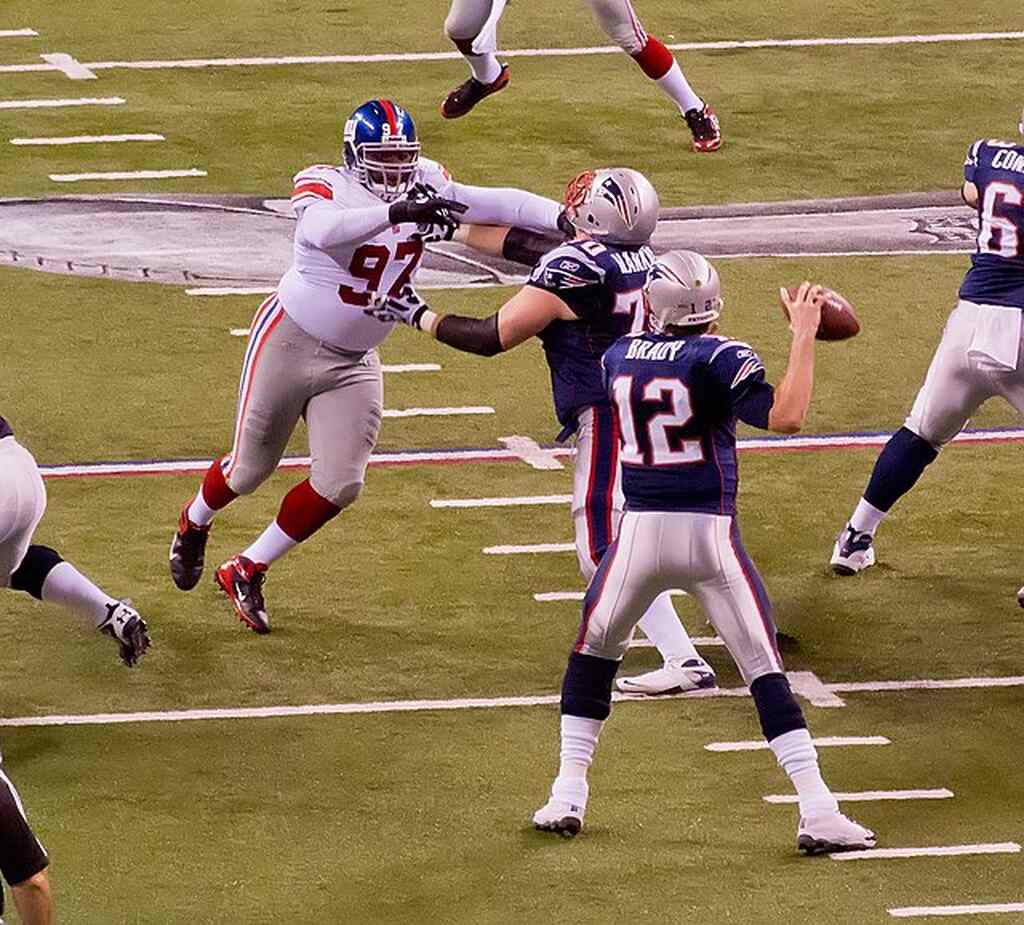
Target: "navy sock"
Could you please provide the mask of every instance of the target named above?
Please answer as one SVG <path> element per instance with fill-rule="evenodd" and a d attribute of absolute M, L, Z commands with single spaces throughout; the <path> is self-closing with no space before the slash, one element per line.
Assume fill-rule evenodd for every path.
<path fill-rule="evenodd" d="M 938 451 L 930 444 L 903 426 L 888 441 L 877 460 L 864 495 L 865 500 L 879 510 L 888 512 L 896 501 L 911 489 L 927 466 L 937 457 Z"/>
<path fill-rule="evenodd" d="M 764 736 L 770 742 L 777 737 L 798 729 L 806 729 L 806 723 L 801 709 L 792 692 L 787 678 L 782 673 L 771 673 L 758 677 L 750 686 L 751 693 L 755 702 Z"/>
<path fill-rule="evenodd" d="M 609 716 L 611 705 L 612 682 L 619 666 L 619 661 L 572 652 L 563 681 L 561 696 L 561 713 L 603 721 Z"/>

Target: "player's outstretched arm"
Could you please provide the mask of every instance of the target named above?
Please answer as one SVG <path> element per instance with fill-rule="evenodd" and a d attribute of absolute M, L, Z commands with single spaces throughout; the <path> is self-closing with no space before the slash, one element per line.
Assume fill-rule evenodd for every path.
<path fill-rule="evenodd" d="M 539 232 L 522 228 L 496 225 L 462 224 L 455 232 L 453 239 L 462 243 L 479 252 L 527 266 L 531 268 L 547 253 L 573 234 L 573 229 L 569 226 L 557 232 Z"/>
<path fill-rule="evenodd" d="M 341 244 L 366 240 L 392 225 L 411 223 L 426 225 L 454 223 L 452 215 L 465 211 L 465 206 L 458 202 L 436 197 L 430 197 L 422 200 L 404 200 L 363 208 L 348 208 L 332 201 L 319 201 L 306 206 L 300 215 L 298 227 L 299 237 L 316 248 L 323 249 Z"/>
<path fill-rule="evenodd" d="M 558 221 L 563 207 L 557 202 L 516 188 L 495 188 L 474 186 L 453 182 L 443 191 L 446 196 L 466 204 L 468 208 L 463 218 L 464 222 L 482 225 L 513 226 L 544 232 L 555 232 L 559 229 Z"/>
<path fill-rule="evenodd" d="M 810 403 L 813 387 L 815 347 L 815 335 L 819 326 L 824 292 L 822 287 L 805 281 L 800 287 L 795 298 L 791 298 L 785 288 L 780 289 L 780 299 L 789 313 L 792 339 L 789 361 L 785 375 L 775 390 L 774 402 L 768 416 L 768 429 L 775 432 L 790 434 L 798 432 L 803 426 Z"/>

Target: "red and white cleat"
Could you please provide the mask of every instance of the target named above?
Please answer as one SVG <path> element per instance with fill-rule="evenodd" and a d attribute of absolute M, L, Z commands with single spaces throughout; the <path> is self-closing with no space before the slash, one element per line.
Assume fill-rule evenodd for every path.
<path fill-rule="evenodd" d="M 693 109 L 686 112 L 684 117 L 693 137 L 693 150 L 698 153 L 707 153 L 719 150 L 722 145 L 722 138 L 719 120 L 713 109 L 705 103 L 702 110 Z"/>
<path fill-rule="evenodd" d="M 266 634 L 271 631 L 262 591 L 262 587 L 267 569 L 266 565 L 255 562 L 238 554 L 218 567 L 215 573 L 215 582 L 229 598 L 239 619 L 258 634 Z"/>

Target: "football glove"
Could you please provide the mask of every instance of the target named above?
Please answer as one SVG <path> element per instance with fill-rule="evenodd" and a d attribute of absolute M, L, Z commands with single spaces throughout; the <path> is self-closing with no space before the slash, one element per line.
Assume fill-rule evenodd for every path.
<path fill-rule="evenodd" d="M 405 285 L 396 296 L 384 293 L 375 293 L 371 298 L 370 305 L 364 309 L 364 314 L 375 318 L 383 323 L 401 323 L 414 327 L 418 327 L 418 321 L 429 307 L 416 293 L 411 285 Z"/>
<path fill-rule="evenodd" d="M 424 240 L 449 240 L 458 226 L 458 216 L 467 211 L 468 206 L 457 201 L 437 197 L 431 189 L 420 184 L 411 189 L 408 198 L 392 204 L 389 210 L 389 219 L 392 224 L 414 223 L 419 226 L 419 237 Z"/>

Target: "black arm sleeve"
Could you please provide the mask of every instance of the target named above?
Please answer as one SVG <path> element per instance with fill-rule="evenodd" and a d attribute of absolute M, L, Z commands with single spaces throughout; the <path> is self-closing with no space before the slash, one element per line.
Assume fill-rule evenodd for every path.
<path fill-rule="evenodd" d="M 503 352 L 498 331 L 498 313 L 487 318 L 481 319 L 449 314 L 441 316 L 433 333 L 437 340 L 462 351 L 488 357 Z"/>
<path fill-rule="evenodd" d="M 547 253 L 563 242 L 563 238 L 553 235 L 548 235 L 516 227 L 511 227 L 507 234 L 502 245 L 502 255 L 506 260 L 532 267 Z"/>

